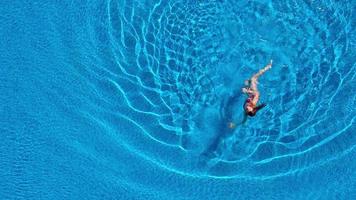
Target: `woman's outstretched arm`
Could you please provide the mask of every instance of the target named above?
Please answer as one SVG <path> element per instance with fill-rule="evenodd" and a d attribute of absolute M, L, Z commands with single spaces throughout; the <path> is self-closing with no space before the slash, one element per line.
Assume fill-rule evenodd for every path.
<path fill-rule="evenodd" d="M 251 89 L 257 92 L 258 92 L 257 85 L 257 80 L 259 77 L 260 76 L 263 74 L 272 67 L 272 61 L 271 59 L 270 63 L 265 66 L 265 67 L 255 74 L 254 74 L 250 80 L 251 80 L 251 86 L 250 84 Z"/>
<path fill-rule="evenodd" d="M 272 61 L 273 63 L 272 59 L 269 64 L 266 65 L 263 69 L 259 70 L 259 72 L 253 75 L 251 79 L 252 81 L 252 79 L 256 79 L 263 74 L 272 67 Z"/>

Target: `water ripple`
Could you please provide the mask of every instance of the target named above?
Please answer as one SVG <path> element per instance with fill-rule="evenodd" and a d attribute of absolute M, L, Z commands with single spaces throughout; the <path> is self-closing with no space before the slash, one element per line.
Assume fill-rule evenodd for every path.
<path fill-rule="evenodd" d="M 355 42 L 353 38 L 351 3 L 340 6 L 338 2 L 328 3 L 321 1 L 295 1 L 263 3 L 248 1 L 237 2 L 233 1 L 134 1 L 108 0 L 105 4 L 89 5 L 87 9 L 100 14 L 98 19 L 88 18 L 87 27 L 93 44 L 97 49 L 95 59 L 105 63 L 102 68 L 97 66 L 88 69 L 88 73 L 98 81 L 91 83 L 101 99 L 91 104 L 97 109 L 83 115 L 92 117 L 96 123 L 118 133 L 115 137 L 130 151 L 170 171 L 191 176 L 206 176 L 218 178 L 271 178 L 297 172 L 327 162 L 350 151 L 355 147 L 355 96 L 352 92 L 355 84 Z M 263 102 L 267 102 L 268 107 L 244 125 L 232 130 L 227 127 L 228 120 L 241 121 L 242 106 L 244 98 L 240 91 L 243 81 L 267 62 L 270 57 L 274 59 L 275 66 L 260 81 Z"/>

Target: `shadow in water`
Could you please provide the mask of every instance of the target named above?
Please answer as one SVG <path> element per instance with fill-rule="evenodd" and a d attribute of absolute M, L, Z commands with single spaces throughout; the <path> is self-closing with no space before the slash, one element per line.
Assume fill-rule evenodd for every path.
<path fill-rule="evenodd" d="M 225 139 L 231 136 L 239 126 L 243 125 L 244 117 L 243 109 L 244 95 L 239 91 L 234 91 L 230 96 L 221 102 L 219 111 L 220 115 L 218 124 L 217 133 L 215 137 L 205 150 L 201 155 L 201 164 L 208 162 L 209 160 L 220 156 L 224 152 L 220 152 L 223 148 L 218 147 L 223 143 Z M 234 123 L 236 127 L 231 127 L 228 123 Z"/>

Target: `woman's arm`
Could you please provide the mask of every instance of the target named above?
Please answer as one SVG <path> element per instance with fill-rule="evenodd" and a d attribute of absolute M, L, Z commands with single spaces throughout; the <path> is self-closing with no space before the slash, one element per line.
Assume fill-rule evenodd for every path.
<path fill-rule="evenodd" d="M 252 76 L 251 80 L 255 79 L 257 82 L 257 78 L 263 74 L 268 70 L 271 69 L 273 60 L 271 60 L 269 64 L 268 64 L 262 69 L 258 71 L 260 72 L 258 72 Z"/>

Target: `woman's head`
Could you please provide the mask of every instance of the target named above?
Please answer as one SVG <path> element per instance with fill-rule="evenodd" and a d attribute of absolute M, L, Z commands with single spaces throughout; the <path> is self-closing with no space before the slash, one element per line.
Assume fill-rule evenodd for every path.
<path fill-rule="evenodd" d="M 255 116 L 257 111 L 255 109 L 251 111 L 247 111 L 246 113 L 247 115 L 252 117 Z"/>
<path fill-rule="evenodd" d="M 253 108 L 249 107 L 247 108 L 246 113 L 247 115 L 252 117 L 256 115 L 257 111 L 258 111 L 267 105 L 263 103 L 264 104 L 262 104 L 258 106 Z"/>

